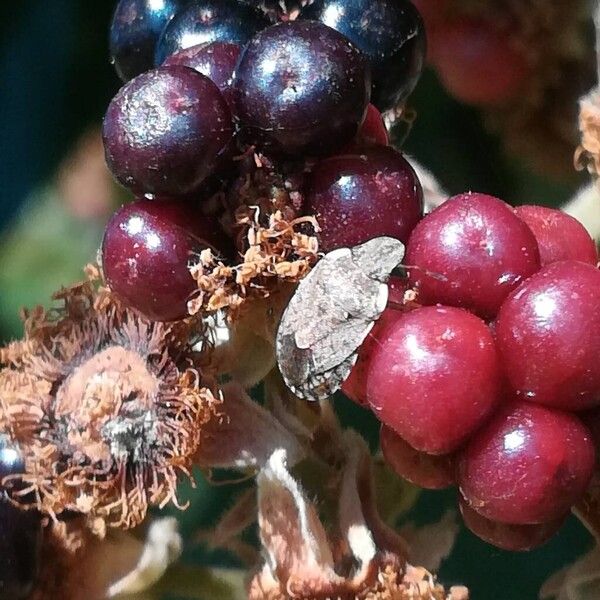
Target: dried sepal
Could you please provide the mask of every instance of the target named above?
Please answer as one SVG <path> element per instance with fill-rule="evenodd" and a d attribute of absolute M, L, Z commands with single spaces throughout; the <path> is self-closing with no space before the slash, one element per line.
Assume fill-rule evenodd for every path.
<path fill-rule="evenodd" d="M 146 590 L 157 582 L 181 552 L 181 539 L 175 518 L 156 519 L 150 524 L 146 533 L 141 539 L 129 532 L 111 530 L 103 540 L 98 538 L 82 527 L 80 521 L 52 523 L 45 531 L 42 553 L 42 568 L 38 582 L 29 600 L 45 600 L 52 598 L 67 600 L 98 600 Z"/>
<path fill-rule="evenodd" d="M 600 547 L 595 546 L 592 550 L 579 558 L 572 564 L 566 566 L 551 575 L 542 585 L 539 595 L 540 600 L 594 600 L 600 596 Z"/>
<path fill-rule="evenodd" d="M 282 449 L 286 452 L 290 462 L 294 464 L 302 458 L 304 451 L 297 438 L 268 411 L 252 400 L 238 382 L 230 382 L 222 387 L 221 393 L 222 401 L 219 407 L 219 414 L 203 427 L 203 442 L 199 447 L 195 457 L 195 462 L 202 467 L 208 468 L 213 467 L 248 469 L 260 469 L 265 465 L 275 450 Z"/>
<path fill-rule="evenodd" d="M 150 524 L 142 551 L 134 568 L 122 578 L 109 584 L 107 595 L 109 598 L 142 592 L 148 589 L 160 580 L 170 565 L 177 561 L 183 551 L 183 541 L 178 530 L 177 520 L 171 517 L 158 519 Z"/>
<path fill-rule="evenodd" d="M 285 598 L 284 591 L 293 597 L 303 598 L 335 596 L 345 585 L 344 579 L 335 573 L 333 553 L 325 530 L 319 519 L 315 506 L 308 500 L 300 486 L 293 478 L 288 469 L 285 451 L 277 450 L 257 478 L 258 491 L 260 537 L 268 559 L 265 568 L 252 580 L 249 596 L 251 600 L 261 600 L 265 598 Z"/>
<path fill-rule="evenodd" d="M 324 413 L 323 408 L 328 408 L 329 404 L 308 403 L 294 395 L 284 382 L 279 370 L 275 368 L 266 376 L 264 383 L 265 405 L 274 416 L 290 431 L 299 439 L 308 444 L 313 443 L 313 434 L 322 424 Z"/>
<path fill-rule="evenodd" d="M 234 503 L 220 518 L 214 528 L 200 531 L 195 537 L 195 541 L 204 543 L 211 549 L 224 549 L 236 556 L 241 563 L 248 566 L 253 566 L 258 563 L 259 553 L 256 547 L 242 539 L 241 535 L 245 530 L 256 522 L 257 514 L 257 503 L 256 492 L 254 488 L 250 488 L 241 494 Z"/>
<path fill-rule="evenodd" d="M 596 88 L 580 100 L 579 125 L 581 136 L 581 142 L 575 153 L 575 165 L 578 170 L 586 169 L 592 174 L 597 177 L 600 172 L 600 89 Z"/>
<path fill-rule="evenodd" d="M 284 451 L 276 451 L 258 478 L 259 518 L 260 534 L 267 558 L 265 564 L 252 578 L 249 588 L 249 600 L 283 600 L 291 597 L 306 600 L 323 600 L 327 598 L 352 598 L 356 600 L 465 600 L 468 596 L 466 589 L 461 587 L 445 591 L 425 569 L 410 566 L 405 560 L 403 544 L 396 534 L 382 523 L 376 514 L 369 463 L 370 459 L 363 442 L 353 434 L 346 436 L 348 457 L 343 474 L 340 492 L 338 529 L 328 533 L 319 519 L 315 506 L 288 470 Z"/>
<path fill-rule="evenodd" d="M 227 375 L 246 388 L 252 387 L 265 378 L 275 365 L 275 333 L 283 311 L 295 286 L 281 282 L 270 294 L 268 298 L 252 298 L 233 322 L 229 322 L 223 310 L 206 317 L 205 322 L 209 323 L 205 334 L 213 346 L 209 356 L 211 369 L 217 375 Z"/>
<path fill-rule="evenodd" d="M 582 523 L 592 534 L 599 543 L 600 541 L 600 473 L 595 472 L 585 494 L 577 504 L 573 510 L 576 515 Z"/>
<path fill-rule="evenodd" d="M 54 517 L 67 510 L 87 515 L 89 526 L 102 535 L 106 526 L 134 527 L 144 519 L 149 505 L 163 506 L 171 500 L 177 504 L 176 487 L 180 475 L 189 476 L 193 457 L 201 444 L 203 427 L 217 415 L 219 402 L 208 387 L 204 386 L 201 373 L 195 365 L 196 354 L 189 345 L 190 329 L 187 323 L 170 325 L 150 322 L 99 293 L 93 283 L 87 282 L 60 291 L 55 297 L 63 306 L 51 311 L 37 309 L 26 315 L 24 340 L 2 351 L 3 368 L 0 372 L 0 429 L 18 445 L 25 461 L 25 473 L 4 479 L 13 502 Z"/>
<path fill-rule="evenodd" d="M 237 226 L 246 230 L 245 251 L 239 264 L 232 266 L 225 265 L 208 249 L 202 252 L 199 261 L 190 270 L 198 286 L 198 295 L 188 302 L 188 310 L 191 315 L 211 313 L 226 308 L 233 319 L 247 298 L 256 297 L 267 297 L 279 281 L 296 282 L 304 277 L 318 258 L 318 243 L 316 237 L 303 232 L 302 227 L 308 222 L 316 231 L 319 228 L 313 217 L 301 217 L 288 221 L 281 210 L 277 210 L 266 217 L 266 223 L 258 207 L 243 206 L 237 209 L 235 216 Z"/>
<path fill-rule="evenodd" d="M 441 563 L 452 553 L 460 528 L 455 510 L 448 510 L 439 521 L 418 527 L 411 523 L 401 529 L 402 537 L 406 540 L 410 549 L 410 555 L 411 561 L 421 565 L 431 571 L 439 570 Z"/>
<path fill-rule="evenodd" d="M 371 458 L 365 442 L 356 432 L 350 430 L 344 433 L 344 448 L 347 458 L 344 470 L 340 495 L 339 516 L 340 526 L 343 536 L 347 541 L 353 556 L 358 560 L 364 569 L 373 561 L 380 560 L 384 552 L 392 556 L 396 560 L 401 559 L 404 563 L 410 554 L 404 540 L 380 518 L 376 502 Z"/>

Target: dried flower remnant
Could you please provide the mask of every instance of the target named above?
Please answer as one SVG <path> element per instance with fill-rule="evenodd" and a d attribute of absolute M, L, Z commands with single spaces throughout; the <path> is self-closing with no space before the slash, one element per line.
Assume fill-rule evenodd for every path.
<path fill-rule="evenodd" d="M 54 298 L 63 302 L 63 308 L 48 312 L 38 309 L 25 317 L 25 339 L 0 350 L 0 427 L 21 450 L 25 461 L 25 473 L 3 480 L 14 502 L 55 517 L 66 510 L 85 514 L 90 527 L 102 535 L 106 526 L 133 527 L 144 519 L 149 505 L 163 506 L 171 501 L 177 504 L 176 485 L 180 475 L 189 476 L 193 458 L 202 443 L 202 429 L 217 413 L 217 401 L 209 388 L 203 386 L 201 373 L 194 367 L 196 356 L 189 345 L 189 324 L 184 322 L 174 325 L 150 322 L 106 297 L 90 282 L 62 290 Z"/>
<path fill-rule="evenodd" d="M 38 583 L 29 600 L 63 599 L 68 600 L 96 600 L 102 598 L 124 597 L 147 590 L 160 580 L 170 565 L 174 563 L 181 553 L 182 541 L 175 518 L 168 517 L 151 521 L 143 539 L 132 532 L 111 530 L 102 541 L 75 523 L 61 523 L 52 525 L 47 529 L 44 539 L 42 572 Z"/>
<path fill-rule="evenodd" d="M 315 507 L 308 499 L 288 470 L 284 451 L 275 452 L 258 479 L 259 521 L 261 538 L 267 557 L 266 563 L 250 582 L 249 600 L 283 600 L 291 598 L 306 600 L 324 600 L 330 598 L 362 600 L 465 600 L 469 597 L 465 588 L 453 588 L 446 592 L 425 569 L 413 567 L 406 562 L 404 545 L 401 539 L 381 522 L 375 511 L 368 451 L 359 437 L 351 433 L 348 437 L 348 460 L 344 470 L 340 492 L 339 530 L 336 535 L 329 536 L 319 518 Z"/>
<path fill-rule="evenodd" d="M 270 292 L 279 281 L 296 282 L 304 277 L 318 258 L 318 243 L 316 237 L 302 232 L 302 226 L 307 223 L 317 232 L 318 226 L 314 217 L 299 217 L 288 221 L 279 209 L 268 215 L 266 224 L 258 207 L 242 206 L 236 212 L 236 224 L 246 231 L 246 249 L 240 263 L 234 266 L 228 266 L 220 262 L 208 248 L 201 253 L 199 262 L 191 268 L 191 272 L 198 285 L 198 295 L 188 302 L 188 310 L 191 315 L 202 313 L 210 313 L 227 308 L 232 318 L 240 308 L 247 297 L 268 297 Z"/>
<path fill-rule="evenodd" d="M 579 126 L 581 134 L 581 142 L 575 153 L 575 165 L 579 170 L 586 169 L 592 174 L 597 177 L 600 172 L 600 89 L 596 88 L 587 95 L 583 97 L 580 101 Z"/>
<path fill-rule="evenodd" d="M 205 468 L 229 468 L 257 470 L 261 468 L 268 462 L 271 455 L 276 449 L 284 449 L 291 465 L 295 464 L 304 457 L 305 451 L 297 439 L 283 423 L 279 421 L 267 410 L 251 399 L 237 382 L 233 381 L 223 385 L 220 393 L 222 400 L 218 415 L 203 427 L 203 441 L 195 457 L 194 463 Z"/>

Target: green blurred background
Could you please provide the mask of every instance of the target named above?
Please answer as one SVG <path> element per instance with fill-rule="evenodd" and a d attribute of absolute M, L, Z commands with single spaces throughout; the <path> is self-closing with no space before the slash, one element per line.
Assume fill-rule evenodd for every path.
<path fill-rule="evenodd" d="M 107 35 L 113 0 L 6 0 L 0 4 L 0 342 L 20 335 L 19 307 L 47 301 L 51 291 L 80 277 L 81 267 L 94 258 L 106 218 L 126 194 L 111 185 L 98 163 L 101 151 L 97 134 L 105 107 L 120 85 L 108 60 Z M 405 149 L 431 170 L 450 194 L 471 190 L 494 194 L 514 204 L 529 203 L 556 205 L 566 201 L 585 179 L 574 175 L 566 180 L 551 179 L 532 172 L 523 161 L 502 153 L 500 141 L 485 130 L 480 113 L 449 99 L 431 72 L 426 72 L 411 102 L 418 114 Z M 462 529 L 452 556 L 442 565 L 440 577 L 445 584 L 462 583 L 470 587 L 473 599 L 498 600 L 530 600 L 536 598 L 541 583 L 552 573 L 591 547 L 591 539 L 574 518 L 546 547 L 528 554 L 511 554 L 491 548 Z M 179 516 L 187 533 L 210 525 L 240 486 L 213 488 L 200 476 L 192 508 Z M 454 492 L 434 493 L 423 493 L 411 517 L 418 523 L 435 522 L 454 502 Z M 337 400 L 344 422 L 363 431 L 373 443 L 377 435 L 376 423 L 370 415 L 341 398 Z M 225 555 L 194 548 L 186 551 L 184 561 L 216 565 L 233 564 Z M 96 161 L 94 169 L 85 166 Z"/>

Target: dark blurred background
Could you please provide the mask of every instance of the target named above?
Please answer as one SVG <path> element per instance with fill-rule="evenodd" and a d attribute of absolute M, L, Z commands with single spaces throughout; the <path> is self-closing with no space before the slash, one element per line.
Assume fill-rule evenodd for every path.
<path fill-rule="evenodd" d="M 120 84 L 108 60 L 107 35 L 113 4 L 112 0 L 85 2 L 74 0 L 26 0 L 22 2 L 0 3 L 0 128 L 0 182 L 0 224 L 5 228 L 23 200 L 32 189 L 49 178 L 80 133 L 91 124 L 99 124 L 106 105 Z"/>
<path fill-rule="evenodd" d="M 120 85 L 108 57 L 107 38 L 113 0 L 23 0 L 0 3 L 0 342 L 20 334 L 18 307 L 47 301 L 51 291 L 78 278 L 82 266 L 94 257 L 106 218 L 125 195 L 108 180 L 102 165 L 98 133 L 104 109 Z M 450 99 L 431 72 L 426 72 L 411 102 L 418 115 L 405 147 L 430 169 L 451 194 L 473 189 L 494 194 L 510 202 L 557 205 L 567 200 L 585 178 L 573 174 L 555 179 L 532 171 L 524 160 L 503 153 L 499 139 L 486 131 L 481 114 Z M 574 519 L 549 545 L 528 555 L 506 553 L 487 546 L 462 529 L 453 558 L 445 563 L 439 576 L 448 583 L 461 582 L 471 586 L 474 598 L 490 600 L 532 600 L 546 577 L 590 546 L 590 539 Z M 182 516 L 188 530 L 211 523 L 231 493 L 229 488 L 212 489 L 201 480 L 194 509 Z M 424 493 L 413 516 L 419 523 L 435 521 L 453 502 L 450 493 Z M 375 434 L 375 425 L 370 416 L 340 399 L 347 421 Z M 221 556 L 198 551 L 186 554 L 186 560 L 218 562 Z"/>

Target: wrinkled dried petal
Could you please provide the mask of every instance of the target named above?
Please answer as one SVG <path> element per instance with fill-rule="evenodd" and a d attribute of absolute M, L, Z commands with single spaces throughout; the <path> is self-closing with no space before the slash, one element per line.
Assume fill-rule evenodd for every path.
<path fill-rule="evenodd" d="M 178 525 L 176 519 L 172 518 L 157 519 L 150 525 L 142 552 L 134 569 L 122 578 L 109 585 L 107 597 L 111 598 L 124 594 L 133 594 L 147 590 L 163 576 L 169 566 L 175 562 L 180 556 L 183 548 L 183 542 L 178 530 Z"/>
<path fill-rule="evenodd" d="M 333 557 L 325 531 L 312 504 L 306 500 L 303 492 L 288 471 L 285 451 L 279 449 L 271 457 L 266 467 L 257 478 L 258 489 L 259 521 L 261 540 L 268 556 L 268 564 L 280 587 L 300 597 L 328 593 L 334 594 L 337 587 L 343 586 L 344 580 L 335 574 Z M 265 588 L 275 579 L 267 574 L 260 580 L 259 587 Z M 254 598 L 251 586 L 250 598 Z"/>
<path fill-rule="evenodd" d="M 364 441 L 356 432 L 350 430 L 345 433 L 344 441 L 348 458 L 345 466 L 340 496 L 340 526 L 342 533 L 347 539 L 354 558 L 362 565 L 363 570 L 367 569 L 370 562 L 375 561 L 378 553 L 386 552 L 405 560 L 407 556 L 406 543 L 398 534 L 384 523 L 378 513 L 369 451 Z"/>
<path fill-rule="evenodd" d="M 81 528 L 82 523 L 58 524 L 47 529 L 44 538 L 42 571 L 39 582 L 29 600 L 59 599 L 64 600 L 98 600 L 147 590 L 160 579 L 170 564 L 179 556 L 181 549 L 181 540 L 175 519 L 167 518 L 154 521 L 150 526 L 144 539 L 139 539 L 130 533 L 114 530 L 102 540 L 91 535 Z"/>
<path fill-rule="evenodd" d="M 247 543 L 239 537 L 245 530 L 256 522 L 257 508 L 256 491 L 252 488 L 245 491 L 235 502 L 232 507 L 223 514 L 213 529 L 200 531 L 195 537 L 195 541 L 207 544 L 209 548 L 218 548 L 225 549 L 232 553 L 244 564 L 251 566 L 257 565 L 259 553 L 255 546 Z"/>
<path fill-rule="evenodd" d="M 298 462 L 304 453 L 296 438 L 266 410 L 252 400 L 237 382 L 230 382 L 221 388 L 222 402 L 219 407 L 219 416 L 204 425 L 202 441 L 195 458 L 196 463 L 203 467 L 246 468 L 261 468 L 266 464 L 274 451 L 281 449 L 285 451 L 291 464 Z"/>
<path fill-rule="evenodd" d="M 600 89 L 595 89 L 580 100 L 579 126 L 581 134 L 581 144 L 577 149 L 575 156 L 575 164 L 577 168 L 582 169 L 586 168 L 592 173 L 596 175 L 600 174 Z"/>
<path fill-rule="evenodd" d="M 106 598 L 110 584 L 124 576 L 134 568 L 143 550 L 143 543 L 132 535 L 118 530 L 113 530 L 103 541 L 82 529 L 76 529 L 83 524 L 76 524 L 74 529 L 71 523 L 68 528 L 62 524 L 50 527 L 45 532 L 42 553 L 42 568 L 39 580 L 29 600 L 46 600 L 50 598 L 69 600 L 88 600 Z"/>

